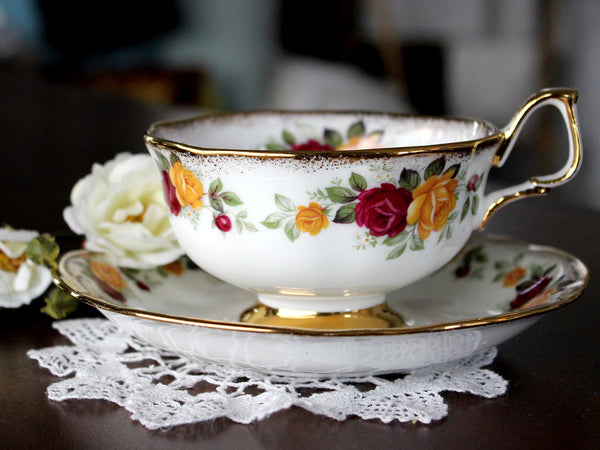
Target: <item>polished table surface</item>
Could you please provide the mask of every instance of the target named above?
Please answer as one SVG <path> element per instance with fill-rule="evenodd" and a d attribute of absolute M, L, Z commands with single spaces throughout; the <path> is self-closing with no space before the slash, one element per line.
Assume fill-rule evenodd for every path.
<path fill-rule="evenodd" d="M 583 296 L 573 303 L 547 315 L 525 332 L 499 346 L 499 354 L 490 368 L 510 382 L 506 395 L 490 400 L 465 394 L 443 393 L 450 410 L 447 417 L 431 424 L 390 423 L 354 418 L 340 422 L 294 407 L 247 426 L 224 419 L 177 427 L 166 431 L 150 431 L 131 419 L 127 411 L 109 402 L 92 400 L 54 402 L 47 399 L 45 389 L 58 379 L 26 356 L 27 350 L 70 343 L 52 328 L 52 319 L 39 312 L 43 299 L 17 309 L 0 309 L 0 448 L 313 448 L 600 448 L 600 289 L 594 276 L 600 272 L 599 239 L 600 213 L 560 201 L 551 195 L 543 198 L 527 199 L 511 204 L 495 215 L 485 232 L 512 236 L 534 243 L 554 246 L 578 256 L 590 269 L 591 281 Z M 103 162 L 124 151 L 145 152 L 141 136 L 150 122 L 174 113 L 41 80 L 28 72 L 0 69 L 0 128 L 3 138 L 0 220 L 16 227 L 55 232 L 67 229 L 61 217 L 73 184 L 88 172 L 94 162 Z M 72 317 L 101 317 L 94 309 L 83 304 Z"/>

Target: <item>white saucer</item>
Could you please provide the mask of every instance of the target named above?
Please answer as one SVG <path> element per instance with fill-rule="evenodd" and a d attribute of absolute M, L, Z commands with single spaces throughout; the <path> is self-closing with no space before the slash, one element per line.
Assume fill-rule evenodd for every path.
<path fill-rule="evenodd" d="M 198 269 L 189 269 L 178 275 L 164 270 L 138 271 L 115 271 L 91 261 L 104 262 L 104 256 L 83 250 L 67 253 L 61 260 L 55 279 L 56 284 L 82 301 L 94 306 L 110 319 L 134 335 L 161 348 L 193 357 L 275 373 L 290 374 L 357 375 L 400 372 L 462 358 L 496 345 L 518 334 L 537 321 L 541 314 L 568 304 L 582 294 L 589 280 L 588 269 L 577 258 L 557 249 L 533 245 L 507 238 L 476 234 L 457 257 L 437 273 L 417 283 L 388 295 L 388 306 L 405 318 L 406 326 L 394 328 L 325 330 L 257 325 L 239 322 L 240 313 L 255 304 L 255 295 L 227 285 Z M 539 290 L 528 296 L 521 294 L 514 309 L 510 305 L 518 296 L 517 290 L 529 285 L 529 292 L 534 292 L 533 279 Z M 91 271 L 94 263 L 97 275 L 104 269 L 104 283 Z"/>

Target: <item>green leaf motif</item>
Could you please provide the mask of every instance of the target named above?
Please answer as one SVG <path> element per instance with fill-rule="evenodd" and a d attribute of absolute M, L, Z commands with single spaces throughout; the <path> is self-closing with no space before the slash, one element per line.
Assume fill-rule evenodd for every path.
<path fill-rule="evenodd" d="M 270 151 L 279 151 L 288 150 L 287 146 L 283 144 L 279 143 L 267 143 L 265 146 L 266 149 Z"/>
<path fill-rule="evenodd" d="M 224 211 L 223 206 L 223 202 L 221 198 L 217 196 L 209 196 L 209 202 L 211 207 L 217 211 L 223 213 Z"/>
<path fill-rule="evenodd" d="M 424 243 L 423 241 L 418 234 L 419 233 L 413 233 L 410 240 L 409 244 L 409 248 L 413 251 L 417 251 L 424 250 Z"/>
<path fill-rule="evenodd" d="M 445 171 L 444 173 L 449 173 L 453 174 L 450 176 L 453 178 L 455 178 L 459 172 L 460 168 L 460 164 L 454 164 Z"/>
<path fill-rule="evenodd" d="M 463 222 L 464 220 L 467 216 L 470 210 L 470 204 L 471 202 L 470 197 L 467 197 L 462 209 L 461 214 L 460 222 Z"/>
<path fill-rule="evenodd" d="M 285 224 L 285 232 L 288 238 L 293 242 L 300 236 L 300 232 L 297 228 L 295 222 L 296 221 L 291 220 Z"/>
<path fill-rule="evenodd" d="M 275 203 L 278 208 L 282 211 L 289 212 L 294 212 L 296 211 L 296 207 L 292 201 L 287 197 L 279 194 L 275 194 Z"/>
<path fill-rule="evenodd" d="M 386 260 L 396 259 L 397 258 L 401 256 L 404 252 L 406 250 L 407 244 L 405 244 L 395 248 L 387 255 Z"/>
<path fill-rule="evenodd" d="M 213 195 L 218 193 L 222 190 L 223 186 L 221 180 L 218 178 L 212 182 L 211 183 L 209 187 L 209 194 L 213 194 Z"/>
<path fill-rule="evenodd" d="M 244 204 L 241 200 L 235 193 L 227 191 L 228 192 L 223 192 L 220 196 L 224 203 L 230 206 L 238 206 Z"/>
<path fill-rule="evenodd" d="M 419 173 L 413 170 L 409 169 L 403 169 L 400 176 L 399 181 L 399 186 L 407 189 L 411 191 L 418 187 L 420 183 L 420 177 Z"/>
<path fill-rule="evenodd" d="M 336 148 L 340 146 L 343 142 L 343 137 L 338 131 L 329 129 L 325 129 L 323 139 L 324 137 L 324 142 L 334 148 Z"/>
<path fill-rule="evenodd" d="M 365 190 L 367 186 L 367 184 L 366 179 L 362 176 L 358 174 L 353 172 L 349 180 L 349 183 L 352 189 L 356 191 L 361 192 Z"/>
<path fill-rule="evenodd" d="M 472 214 L 475 215 L 477 214 L 479 207 L 479 196 L 475 195 L 473 198 L 471 209 Z"/>
<path fill-rule="evenodd" d="M 364 135 L 366 131 L 366 128 L 363 121 L 362 120 L 355 123 L 350 126 L 347 132 L 347 136 L 349 140 L 355 137 L 359 136 L 359 137 Z"/>
<path fill-rule="evenodd" d="M 155 150 L 154 154 L 155 154 L 157 158 L 161 168 L 165 170 L 169 170 L 171 166 L 168 160 L 161 152 Z"/>
<path fill-rule="evenodd" d="M 283 130 L 282 134 L 282 138 L 285 143 L 289 145 L 293 145 L 296 143 L 295 138 L 293 134 L 286 130 Z"/>
<path fill-rule="evenodd" d="M 386 237 L 386 239 L 382 243 L 388 246 L 395 246 L 405 242 L 410 235 L 410 233 L 406 231 L 404 231 L 393 237 Z"/>
<path fill-rule="evenodd" d="M 171 166 L 175 164 L 176 163 L 181 163 L 181 162 L 179 158 L 175 153 L 171 153 L 170 156 L 170 160 Z"/>
<path fill-rule="evenodd" d="M 445 165 L 445 157 L 443 156 L 439 158 L 430 163 L 426 169 L 424 175 L 426 180 L 430 178 L 430 177 L 434 175 L 438 175 L 439 176 L 443 172 Z"/>
<path fill-rule="evenodd" d="M 343 187 L 335 186 L 337 187 L 327 187 L 326 189 L 329 199 L 335 203 L 349 203 L 357 199 L 357 197 L 354 192 L 350 189 Z"/>
<path fill-rule="evenodd" d="M 346 224 L 355 222 L 356 215 L 355 210 L 355 204 L 351 203 L 350 204 L 346 204 L 337 210 L 335 217 L 333 220 L 334 223 L 341 223 Z"/>
<path fill-rule="evenodd" d="M 260 222 L 262 225 L 270 229 L 275 229 L 280 228 L 281 224 L 281 222 L 285 220 L 290 217 L 286 214 L 282 213 L 272 213 L 267 216 L 264 221 Z"/>

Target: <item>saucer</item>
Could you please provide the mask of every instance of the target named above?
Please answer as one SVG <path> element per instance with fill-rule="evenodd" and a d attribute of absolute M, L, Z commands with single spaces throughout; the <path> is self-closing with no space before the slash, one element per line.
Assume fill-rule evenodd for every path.
<path fill-rule="evenodd" d="M 153 270 L 116 269 L 109 264 L 104 255 L 83 250 L 69 252 L 62 257 L 54 279 L 55 284 L 78 299 L 95 307 L 120 327 L 141 339 L 162 349 L 192 357 L 273 373 L 292 375 L 360 375 L 399 372 L 460 359 L 497 345 L 518 334 L 536 322 L 541 315 L 572 302 L 582 294 L 589 280 L 588 269 L 576 258 L 558 249 L 530 244 L 504 237 L 475 233 L 459 255 L 432 276 L 388 294 L 386 308 L 403 318 L 403 322 L 387 328 L 359 328 L 321 329 L 255 324 L 240 321 L 241 314 L 256 307 L 256 296 L 227 284 L 196 268 L 186 268 L 184 260 Z"/>

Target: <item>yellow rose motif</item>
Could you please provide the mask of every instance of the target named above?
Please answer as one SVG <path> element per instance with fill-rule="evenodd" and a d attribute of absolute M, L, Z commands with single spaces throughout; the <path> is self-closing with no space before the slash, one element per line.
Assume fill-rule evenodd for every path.
<path fill-rule="evenodd" d="M 177 197 L 182 205 L 188 205 L 194 209 L 200 209 L 203 204 L 201 199 L 203 195 L 203 185 L 193 173 L 184 167 L 180 162 L 176 162 L 170 169 L 169 174 L 172 184 L 175 185 Z"/>
<path fill-rule="evenodd" d="M 418 222 L 417 229 L 420 237 L 423 241 L 429 236 L 432 231 L 440 231 L 445 225 L 451 212 L 453 211 L 456 205 L 456 196 L 454 192 L 458 184 L 457 180 L 452 178 L 452 173 L 448 172 L 440 176 L 434 174 L 424 183 L 412 192 L 413 200 L 408 208 L 407 223 L 412 225 Z"/>
<path fill-rule="evenodd" d="M 314 202 L 311 202 L 308 207 L 300 206 L 297 208 L 299 212 L 296 215 L 296 226 L 300 231 L 309 233 L 313 236 L 317 235 L 322 229 L 326 229 L 329 225 L 329 221 L 327 217 L 323 212 L 323 208 L 318 204 Z"/>
<path fill-rule="evenodd" d="M 516 268 L 507 273 L 503 278 L 503 287 L 511 287 L 516 286 L 519 281 L 524 277 L 526 273 L 526 269 L 520 267 L 516 267 Z"/>
<path fill-rule="evenodd" d="M 90 267 L 93 273 L 96 278 L 104 283 L 116 292 L 120 292 L 127 287 L 127 285 L 116 268 L 102 262 L 92 260 L 90 263 Z"/>

